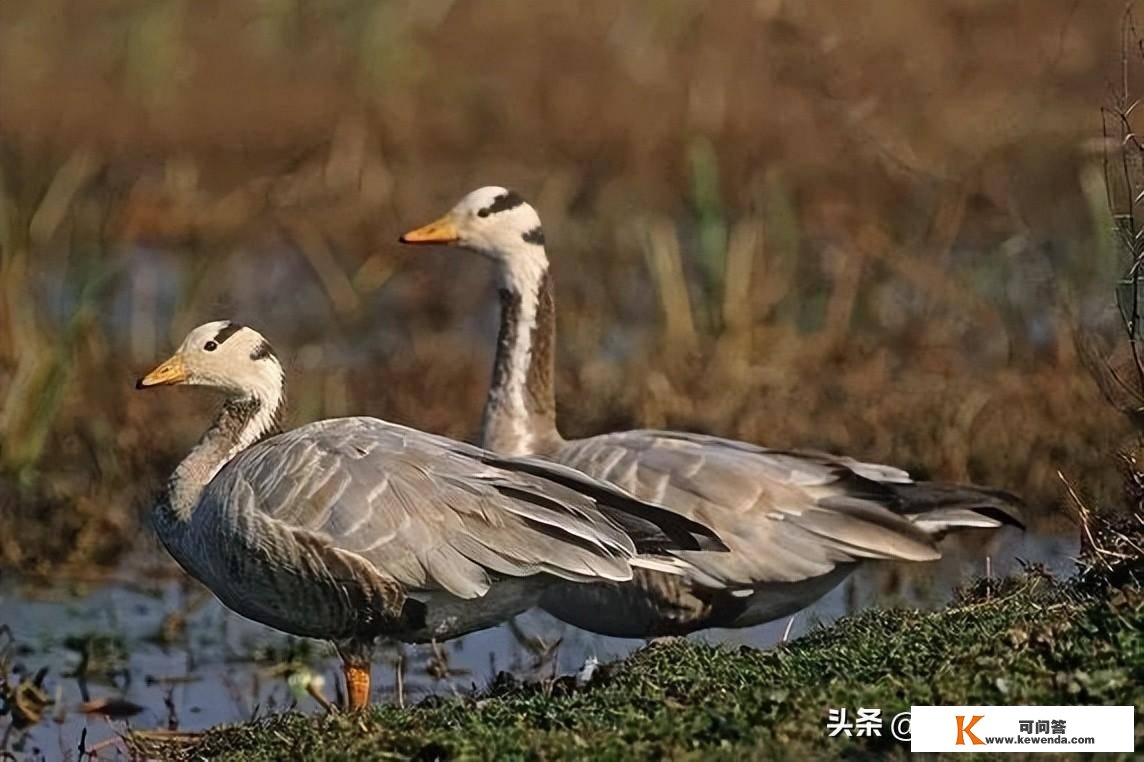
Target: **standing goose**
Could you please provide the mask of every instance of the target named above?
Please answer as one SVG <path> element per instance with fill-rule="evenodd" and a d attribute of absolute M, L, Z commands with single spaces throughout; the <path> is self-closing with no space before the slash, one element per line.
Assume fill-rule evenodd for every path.
<path fill-rule="evenodd" d="M 709 627 L 748 627 L 795 612 L 832 589 L 863 559 L 926 561 L 941 557 L 934 541 L 950 529 L 1021 525 L 1016 497 L 979 487 L 916 482 L 900 469 L 818 452 L 775 450 L 733 440 L 674 431 L 633 430 L 568 441 L 556 428 L 554 386 L 555 302 L 541 223 L 536 211 L 517 194 L 500 187 L 484 187 L 469 194 L 444 217 L 400 237 L 404 244 L 448 244 L 480 253 L 494 261 L 499 276 L 501 319 L 492 382 L 483 413 L 481 446 L 509 455 L 537 454 L 603 479 L 715 529 L 731 553 L 678 552 L 692 567 L 683 577 L 638 570 L 635 583 L 552 588 L 543 595 L 541 606 L 570 624 L 611 636 L 636 637 L 682 634 Z"/>
<path fill-rule="evenodd" d="M 193 451 L 177 466 L 152 514 L 160 539 L 179 564 L 235 612 L 293 635 L 333 640 L 343 660 L 349 707 L 359 708 L 368 702 L 370 653 L 374 638 L 383 635 L 413 642 L 450 638 L 492 626 L 534 605 L 545 586 L 559 579 L 574 583 L 629 581 L 637 564 L 670 570 L 684 565 L 678 559 L 649 555 L 680 548 L 721 547 L 708 529 L 556 463 L 502 457 L 475 447 L 366 416 L 325 420 L 276 434 L 285 399 L 283 369 L 266 340 L 251 328 L 220 320 L 193 329 L 173 356 L 138 381 L 137 388 L 179 384 L 213 387 L 226 395 L 219 414 Z"/>

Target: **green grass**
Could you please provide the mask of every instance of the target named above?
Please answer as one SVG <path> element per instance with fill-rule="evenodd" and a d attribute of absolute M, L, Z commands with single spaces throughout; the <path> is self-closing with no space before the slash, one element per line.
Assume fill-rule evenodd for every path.
<path fill-rule="evenodd" d="M 385 705 L 358 717 L 288 714 L 211 731 L 181 753 L 194 758 L 268 760 L 299 757 L 323 759 L 431 758 L 570 759 L 590 754 L 597 758 L 858 758 L 870 755 L 904 757 L 908 748 L 891 738 L 829 738 L 823 728 L 829 707 L 880 707 L 887 717 L 914 704 L 1136 704 L 1140 739 L 1144 673 L 1144 595 L 1140 591 L 1141 561 L 1137 557 L 1102 575 L 1091 574 L 1063 584 L 1035 570 L 998 584 L 978 583 L 950 608 L 939 612 L 868 611 L 771 651 L 708 646 L 685 641 L 656 644 L 611 667 L 586 688 L 576 690 L 570 678 L 528 685 L 502 678 L 480 697 L 429 701 L 409 710 Z"/>

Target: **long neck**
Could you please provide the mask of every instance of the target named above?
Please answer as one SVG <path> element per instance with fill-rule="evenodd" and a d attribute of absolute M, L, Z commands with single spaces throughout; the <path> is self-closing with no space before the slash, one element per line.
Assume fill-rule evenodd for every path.
<path fill-rule="evenodd" d="M 239 453 L 263 438 L 278 431 L 281 414 L 285 406 L 283 389 L 280 384 L 277 390 L 270 389 L 246 396 L 228 399 L 215 420 L 199 442 L 177 467 L 168 481 L 166 492 L 155 509 L 156 526 L 174 527 L 189 521 L 204 489 L 224 465 Z"/>
<path fill-rule="evenodd" d="M 541 247 L 529 246 L 523 253 L 502 258 L 500 262 L 500 324 L 492 381 L 484 410 L 482 430 L 482 446 L 504 454 L 517 455 L 547 452 L 563 442 L 557 430 L 554 384 L 555 334 L 555 303 L 547 260 Z"/>

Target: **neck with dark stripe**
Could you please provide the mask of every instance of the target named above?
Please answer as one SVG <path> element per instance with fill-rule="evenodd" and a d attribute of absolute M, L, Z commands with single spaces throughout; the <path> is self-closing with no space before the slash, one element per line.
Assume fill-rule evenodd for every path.
<path fill-rule="evenodd" d="M 511 455 L 544 454 L 563 442 L 556 427 L 554 381 L 555 349 L 555 309 L 552 281 L 542 246 L 526 242 L 527 250 L 501 259 L 500 324 L 492 382 L 484 410 L 481 445 L 497 452 Z"/>
<path fill-rule="evenodd" d="M 277 360 L 271 357 L 270 361 L 279 374 L 278 384 L 266 384 L 264 389 L 246 396 L 230 398 L 223 405 L 216 419 L 189 454 L 181 461 L 168 481 L 166 491 L 155 510 L 154 521 L 162 539 L 165 529 L 170 530 L 189 521 L 203 491 L 213 478 L 231 459 L 250 446 L 280 430 L 280 422 L 285 406 L 284 384 Z"/>

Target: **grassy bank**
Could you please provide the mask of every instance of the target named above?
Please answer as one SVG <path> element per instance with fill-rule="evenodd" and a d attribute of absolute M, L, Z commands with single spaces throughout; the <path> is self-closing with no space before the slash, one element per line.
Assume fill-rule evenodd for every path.
<path fill-rule="evenodd" d="M 283 715 L 209 732 L 189 748 L 162 750 L 174 757 L 271 760 L 290 757 L 351 759 L 402 758 L 575 758 L 588 752 L 604 758 L 721 757 L 841 758 L 872 753 L 904 756 L 907 749 L 884 729 L 881 738 L 830 738 L 824 728 L 828 707 L 880 707 L 887 718 L 913 704 L 1136 704 L 1140 739 L 1144 706 L 1144 597 L 1139 584 L 1143 572 L 1137 528 L 1118 545 L 1104 541 L 1111 564 L 1096 561 L 1074 580 L 1060 582 L 1035 569 L 1003 582 L 980 581 L 943 612 L 868 611 L 772 651 L 712 647 L 685 641 L 656 644 L 603 671 L 586 687 L 577 689 L 572 678 L 526 685 L 504 679 L 477 698 L 430 701 L 411 709 L 379 707 L 360 717 Z"/>

